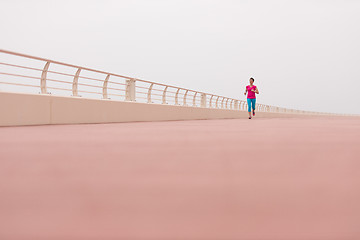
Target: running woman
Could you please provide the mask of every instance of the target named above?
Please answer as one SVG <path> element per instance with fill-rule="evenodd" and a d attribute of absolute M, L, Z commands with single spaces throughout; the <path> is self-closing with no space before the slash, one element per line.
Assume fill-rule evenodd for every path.
<path fill-rule="evenodd" d="M 249 119 L 251 119 L 252 118 L 251 113 L 251 107 L 253 110 L 253 116 L 255 116 L 255 110 L 256 98 L 255 93 L 258 94 L 259 94 L 258 88 L 254 85 L 253 86 L 254 80 L 254 78 L 251 78 L 249 79 L 250 85 L 246 86 L 245 92 L 244 95 L 248 94 L 247 97 L 248 111 L 249 115 Z"/>

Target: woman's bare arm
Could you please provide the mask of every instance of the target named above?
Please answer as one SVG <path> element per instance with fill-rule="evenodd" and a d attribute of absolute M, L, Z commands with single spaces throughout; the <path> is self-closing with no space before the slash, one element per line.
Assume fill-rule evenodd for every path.
<path fill-rule="evenodd" d="M 256 92 L 254 93 L 259 94 L 259 93 L 257 86 L 255 90 L 252 89 L 251 91 Z"/>
<path fill-rule="evenodd" d="M 244 96 L 245 94 L 246 96 L 247 90 L 247 88 L 245 88 Z"/>

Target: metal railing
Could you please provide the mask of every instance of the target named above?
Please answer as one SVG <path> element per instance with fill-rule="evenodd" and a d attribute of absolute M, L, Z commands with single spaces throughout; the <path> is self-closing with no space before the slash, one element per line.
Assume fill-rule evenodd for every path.
<path fill-rule="evenodd" d="M 10 90 L 21 92 L 32 92 L 40 90 L 39 94 L 51 94 L 78 97 L 85 96 L 83 97 L 139 102 L 176 105 L 209 108 L 216 108 L 234 110 L 247 110 L 247 102 L 245 101 L 179 87 L 134 78 L 112 73 L 74 65 L 5 50 L 0 50 L 1 55 L 0 62 L 0 86 L 11 86 Z M 330 114 L 290 109 L 258 103 L 256 105 L 257 111 L 266 112 L 288 113 L 301 114 Z"/>

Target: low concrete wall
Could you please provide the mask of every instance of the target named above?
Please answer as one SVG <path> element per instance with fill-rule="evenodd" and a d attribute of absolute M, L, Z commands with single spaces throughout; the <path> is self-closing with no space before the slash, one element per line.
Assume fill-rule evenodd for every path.
<path fill-rule="evenodd" d="M 247 111 L 204 108 L 168 105 L 128 102 L 70 97 L 34 94 L 0 92 L 0 126 L 32 125 L 53 124 L 103 123 L 120 122 L 149 121 L 183 120 L 200 119 L 215 119 L 238 118 L 247 118 Z M 297 117 L 305 115 L 257 112 L 256 118 L 266 117 L 268 118 L 275 117 Z"/>

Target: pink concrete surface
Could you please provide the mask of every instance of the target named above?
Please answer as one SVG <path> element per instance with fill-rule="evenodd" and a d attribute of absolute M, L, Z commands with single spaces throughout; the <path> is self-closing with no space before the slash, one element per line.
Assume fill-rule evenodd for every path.
<path fill-rule="evenodd" d="M 360 239 L 360 118 L 324 118 L 315 118 L 210 120 L 161 122 L 13 127 L 0 127 L 0 239 L 49 240 L 67 239 L 86 240 L 92 239 L 161 240 L 193 239 L 198 240 L 307 240 Z"/>

